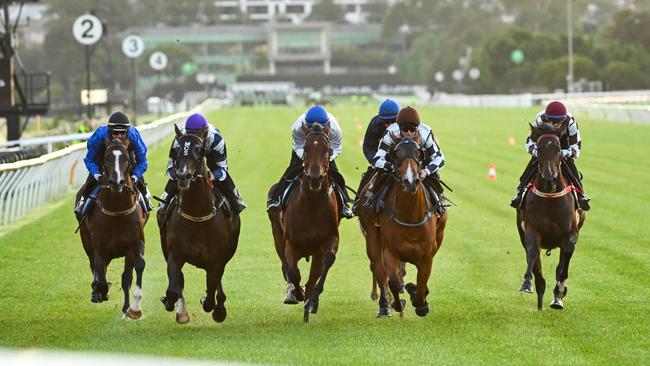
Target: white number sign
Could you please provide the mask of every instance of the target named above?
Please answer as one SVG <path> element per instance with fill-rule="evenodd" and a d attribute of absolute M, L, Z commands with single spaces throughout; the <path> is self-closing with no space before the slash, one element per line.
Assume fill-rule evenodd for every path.
<path fill-rule="evenodd" d="M 130 58 L 136 58 L 140 56 L 144 51 L 145 47 L 144 46 L 144 41 L 139 36 L 133 35 L 129 35 L 123 40 L 122 45 L 122 50 L 125 55 Z"/>
<path fill-rule="evenodd" d="M 163 52 L 157 51 L 153 53 L 152 53 L 149 59 L 149 63 L 152 68 L 157 71 L 159 71 L 165 68 L 167 64 L 168 60 L 166 55 Z"/>
<path fill-rule="evenodd" d="M 83 45 L 91 45 L 96 43 L 101 37 L 103 33 L 103 27 L 100 20 L 96 16 L 89 14 L 84 14 L 77 18 L 73 24 L 73 35 L 76 40 Z"/>

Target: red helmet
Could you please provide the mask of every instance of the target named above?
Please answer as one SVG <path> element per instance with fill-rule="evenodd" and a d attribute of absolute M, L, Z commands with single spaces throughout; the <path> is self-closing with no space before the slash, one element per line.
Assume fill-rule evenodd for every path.
<path fill-rule="evenodd" d="M 557 120 L 564 120 L 567 115 L 567 110 L 565 106 L 562 102 L 556 101 L 551 101 L 547 106 L 545 110 L 544 116 L 546 119 Z"/>

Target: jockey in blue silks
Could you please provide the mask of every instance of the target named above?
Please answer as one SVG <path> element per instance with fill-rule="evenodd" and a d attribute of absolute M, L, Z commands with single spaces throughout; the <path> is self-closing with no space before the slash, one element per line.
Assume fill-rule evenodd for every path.
<path fill-rule="evenodd" d="M 219 130 L 209 123 L 203 115 L 199 114 L 192 114 L 187 119 L 184 128 L 180 131 L 184 134 L 193 134 L 201 137 L 204 142 L 204 150 L 207 151 L 206 158 L 208 168 L 212 175 L 213 189 L 218 191 L 225 197 L 234 213 L 238 214 L 246 208 L 231 176 L 228 171 L 226 144 Z M 164 215 L 171 200 L 177 193 L 177 184 L 175 180 L 174 163 L 176 149 L 181 146 L 175 138 L 170 149 L 167 170 L 167 175 L 169 179 L 165 187 L 165 191 L 160 199 L 161 203 L 158 209 L 160 215 Z"/>
<path fill-rule="evenodd" d="M 392 99 L 386 98 L 380 105 L 377 116 L 376 114 L 369 123 L 363 141 L 363 152 L 366 159 L 370 165 L 367 170 L 362 176 L 357 193 L 362 191 L 362 190 L 377 170 L 374 166 L 374 158 L 379 148 L 380 142 L 384 135 L 387 128 L 395 122 L 400 108 L 399 104 Z"/>
<path fill-rule="evenodd" d="M 137 129 L 131 127 L 130 120 L 126 114 L 118 111 L 112 114 L 109 118 L 107 125 L 101 126 L 91 135 L 87 142 L 87 152 L 84 162 L 89 172 L 88 178 L 80 190 L 81 196 L 74 210 L 76 214 L 83 216 L 87 215 L 95 200 L 100 187 L 98 183 L 102 175 L 102 167 L 104 159 L 104 152 L 106 148 L 106 143 L 113 139 L 128 140 L 130 141 L 128 148 L 133 167 L 132 178 L 138 191 L 142 194 L 144 209 L 149 212 L 152 208 L 150 201 L 150 194 L 144 181 L 144 174 L 148 166 L 146 157 L 147 149 Z"/>

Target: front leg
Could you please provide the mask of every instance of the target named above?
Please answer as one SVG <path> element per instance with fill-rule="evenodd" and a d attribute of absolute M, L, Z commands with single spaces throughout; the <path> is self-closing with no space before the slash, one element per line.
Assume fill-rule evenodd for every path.
<path fill-rule="evenodd" d="M 576 232 L 571 234 L 566 245 L 561 248 L 559 263 L 556 269 L 556 285 L 554 289 L 554 299 L 550 306 L 555 309 L 561 310 L 564 308 L 563 303 L 563 298 L 568 294 L 568 288 L 566 285 L 566 281 L 568 278 L 568 272 L 569 264 L 575 248 L 578 238 L 578 233 Z"/>
<path fill-rule="evenodd" d="M 524 242 L 526 251 L 527 267 L 524 277 L 524 280 L 521 286 L 520 291 L 531 293 L 533 292 L 532 282 L 533 270 L 533 266 L 537 257 L 539 256 L 539 243 L 541 239 L 539 235 L 535 230 L 530 227 L 527 227 L 524 232 Z"/>

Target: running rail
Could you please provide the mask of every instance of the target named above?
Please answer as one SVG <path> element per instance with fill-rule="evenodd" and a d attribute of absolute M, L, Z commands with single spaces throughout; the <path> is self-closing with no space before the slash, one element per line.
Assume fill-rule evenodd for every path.
<path fill-rule="evenodd" d="M 62 195 L 83 184 L 88 174 L 83 161 L 87 151 L 86 142 L 75 144 L 60 150 L 32 159 L 5 164 L 0 164 L 0 226 L 10 224 L 32 210 L 46 203 L 58 198 Z M 149 147 L 161 142 L 174 132 L 172 124 L 182 125 L 185 118 L 192 113 L 203 112 L 221 107 L 221 101 L 216 99 L 208 99 L 190 111 L 174 114 L 137 127 L 145 143 Z"/>

